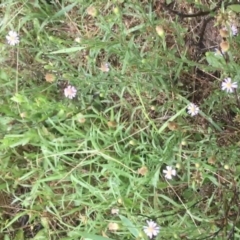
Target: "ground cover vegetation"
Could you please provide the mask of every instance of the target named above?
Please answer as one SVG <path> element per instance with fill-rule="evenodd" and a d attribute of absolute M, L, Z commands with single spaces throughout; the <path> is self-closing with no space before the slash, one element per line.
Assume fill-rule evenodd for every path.
<path fill-rule="evenodd" d="M 240 107 L 238 86 L 240 82 L 240 37 L 238 33 L 240 5 L 238 1 L 196 0 L 168 1 L 158 0 L 101 0 L 92 1 L 76 0 L 49 1 L 37 0 L 5 0 L 0 3 L 1 21 L 0 120 L 0 239 L 22 240 L 27 239 L 99 240 L 152 239 L 240 239 L 239 181 L 240 169 L 239 151 L 240 139 Z"/>

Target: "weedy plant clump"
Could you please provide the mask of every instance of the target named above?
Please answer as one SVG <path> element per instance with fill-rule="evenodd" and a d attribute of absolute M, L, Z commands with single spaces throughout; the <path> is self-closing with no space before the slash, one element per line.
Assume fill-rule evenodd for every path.
<path fill-rule="evenodd" d="M 120 0 L 109 1 L 57 0 L 48 1 L 42 0 L 7 0 L 0 3 L 1 26 L 0 89 L 1 98 L 0 121 L 0 239 L 22 240 L 27 239 L 97 240 L 118 239 L 124 240 L 165 239 L 186 239 L 190 240 L 217 239 L 240 239 L 239 179 L 240 171 L 240 100 L 239 95 L 240 69 L 239 1 L 222 0 L 154 1 Z"/>

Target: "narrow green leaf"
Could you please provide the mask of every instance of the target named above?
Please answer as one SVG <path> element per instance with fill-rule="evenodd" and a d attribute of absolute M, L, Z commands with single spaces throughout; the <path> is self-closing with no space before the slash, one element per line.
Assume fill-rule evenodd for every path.
<path fill-rule="evenodd" d="M 60 17 L 58 16 L 66 15 L 64 14 L 68 12 L 77 4 L 79 3 L 77 2 L 75 2 L 63 8 L 54 15 L 53 16 L 52 18 L 54 19 Z"/>
<path fill-rule="evenodd" d="M 154 185 L 152 186 L 157 187 L 158 182 L 159 180 L 160 168 L 158 168 L 151 180 L 151 185 Z"/>
<path fill-rule="evenodd" d="M 133 221 L 131 221 L 127 218 L 121 215 L 119 215 L 120 219 L 121 219 L 122 223 L 129 231 L 130 233 L 131 231 L 132 235 L 134 235 L 136 238 L 139 237 L 140 233 L 138 228 L 131 222 Z"/>
<path fill-rule="evenodd" d="M 161 194 L 157 195 L 161 198 L 165 199 L 166 201 L 170 203 L 174 206 L 178 208 L 181 208 L 181 206 L 180 206 L 174 201 L 170 198 L 165 195 Z"/>
<path fill-rule="evenodd" d="M 74 47 L 68 48 L 63 49 L 51 52 L 50 54 L 57 54 L 66 53 L 70 53 L 80 51 L 83 49 L 85 49 L 85 47 L 79 46 L 78 47 Z"/>
<path fill-rule="evenodd" d="M 2 141 L 4 147 L 9 147 L 13 148 L 17 146 L 23 146 L 29 143 L 31 139 L 31 137 L 30 136 L 26 136 L 22 135 L 18 134 L 20 135 L 6 135 Z"/>

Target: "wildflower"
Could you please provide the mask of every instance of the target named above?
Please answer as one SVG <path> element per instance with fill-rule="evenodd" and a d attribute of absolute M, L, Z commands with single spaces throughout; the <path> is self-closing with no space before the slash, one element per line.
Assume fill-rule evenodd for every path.
<path fill-rule="evenodd" d="M 109 63 L 102 63 L 101 66 L 100 70 L 103 72 L 109 72 L 110 68 L 108 67 L 110 66 Z"/>
<path fill-rule="evenodd" d="M 122 206 L 123 202 L 122 198 L 120 198 L 117 200 L 118 204 L 121 204 Z"/>
<path fill-rule="evenodd" d="M 179 127 L 177 123 L 173 121 L 169 121 L 168 124 L 168 126 L 169 130 L 174 131 L 179 129 Z"/>
<path fill-rule="evenodd" d="M 226 78 L 222 83 L 221 88 L 224 92 L 225 89 L 228 93 L 232 93 L 234 90 L 235 89 L 237 88 L 237 82 L 232 82 L 231 78 Z"/>
<path fill-rule="evenodd" d="M 189 113 L 192 117 L 193 116 L 197 115 L 199 111 L 199 107 L 196 105 L 192 103 L 190 103 L 187 108 L 188 110 L 188 115 Z"/>
<path fill-rule="evenodd" d="M 167 166 L 165 170 L 163 170 L 164 175 L 165 173 L 165 178 L 170 179 L 172 179 L 172 176 L 176 176 L 176 170 L 171 167 L 172 166 Z"/>
<path fill-rule="evenodd" d="M 86 119 L 83 117 L 82 117 L 78 119 L 78 122 L 82 124 L 86 122 Z"/>
<path fill-rule="evenodd" d="M 87 14 L 88 14 L 93 17 L 96 17 L 98 12 L 97 13 L 97 9 L 93 6 L 91 6 L 87 8 Z"/>
<path fill-rule="evenodd" d="M 227 52 L 229 50 L 230 46 L 228 41 L 222 41 L 220 44 L 221 51 L 223 52 Z"/>
<path fill-rule="evenodd" d="M 19 43 L 19 36 L 17 32 L 11 30 L 6 37 L 7 41 L 9 45 L 13 46 Z"/>
<path fill-rule="evenodd" d="M 215 156 L 212 156 L 208 158 L 208 163 L 214 165 L 215 164 L 217 159 L 216 158 Z"/>
<path fill-rule="evenodd" d="M 114 14 L 118 15 L 120 10 L 118 9 L 120 8 L 116 7 L 113 9 Z"/>
<path fill-rule="evenodd" d="M 55 80 L 55 75 L 50 73 L 47 73 L 45 76 L 45 80 L 50 83 L 54 82 Z"/>
<path fill-rule="evenodd" d="M 80 37 L 76 37 L 74 40 L 75 42 L 80 43 L 81 42 L 81 38 Z"/>
<path fill-rule="evenodd" d="M 108 229 L 113 232 L 117 231 L 118 229 L 119 231 L 119 225 L 117 223 L 111 222 L 108 224 Z"/>
<path fill-rule="evenodd" d="M 225 164 L 224 167 L 226 170 L 230 170 L 228 169 L 230 168 L 228 164 Z"/>
<path fill-rule="evenodd" d="M 22 112 L 21 114 L 20 112 L 20 117 L 23 118 L 24 118 L 28 115 L 27 114 L 26 112 Z"/>
<path fill-rule="evenodd" d="M 156 110 L 155 106 L 152 106 L 150 107 L 151 111 L 155 111 Z"/>
<path fill-rule="evenodd" d="M 118 215 L 119 213 L 119 209 L 117 208 L 112 208 L 111 210 L 111 214 L 114 215 Z"/>
<path fill-rule="evenodd" d="M 151 221 L 147 221 L 147 225 L 149 226 L 144 226 L 143 229 L 147 236 L 148 236 L 151 240 L 153 236 L 157 236 L 160 230 L 160 228 L 154 221 L 150 220 Z"/>
<path fill-rule="evenodd" d="M 68 85 L 70 86 L 68 86 L 64 89 L 64 93 L 65 97 L 70 98 L 68 99 L 73 99 L 76 95 L 77 91 L 75 87 Z"/>
<path fill-rule="evenodd" d="M 187 146 L 188 145 L 187 141 L 183 140 L 181 143 L 181 146 Z"/>
<path fill-rule="evenodd" d="M 227 28 L 222 28 L 224 29 L 220 29 L 219 32 L 221 36 L 221 37 L 225 38 L 229 37 L 229 30 L 228 32 Z"/>
<path fill-rule="evenodd" d="M 113 128 L 117 127 L 117 122 L 113 121 L 108 121 L 107 123 L 108 127 Z"/>
<path fill-rule="evenodd" d="M 238 29 L 235 25 L 231 25 L 230 30 L 231 28 L 232 35 L 235 36 L 238 34 Z"/>
<path fill-rule="evenodd" d="M 176 166 L 177 169 L 181 169 L 182 167 L 183 166 L 179 163 L 177 163 Z"/>
<path fill-rule="evenodd" d="M 143 175 L 141 176 L 145 176 L 148 172 L 148 168 L 145 166 L 143 166 L 137 170 L 138 174 Z"/>
<path fill-rule="evenodd" d="M 165 36 L 164 35 L 164 31 L 162 27 L 163 26 L 156 26 L 156 29 L 155 27 L 157 34 L 161 37 Z"/>
<path fill-rule="evenodd" d="M 237 29 L 236 25 L 233 24 L 228 27 L 230 28 L 225 27 L 219 30 L 221 37 L 222 37 L 226 38 L 229 37 L 229 35 L 236 36 L 238 33 L 238 27 Z M 230 30 L 230 35 L 229 33 Z"/>
<path fill-rule="evenodd" d="M 133 146 L 136 145 L 136 141 L 132 140 L 131 141 L 130 139 L 129 144 Z"/>

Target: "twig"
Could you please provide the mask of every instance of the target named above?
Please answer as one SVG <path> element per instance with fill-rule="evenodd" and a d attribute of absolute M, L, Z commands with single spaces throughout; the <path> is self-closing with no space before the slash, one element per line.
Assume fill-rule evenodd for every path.
<path fill-rule="evenodd" d="M 239 5 L 240 3 L 237 1 L 223 2 L 225 1 L 219 1 L 219 3 L 214 8 L 207 11 L 200 11 L 196 13 L 192 14 L 188 14 L 177 11 L 170 8 L 170 6 L 174 3 L 168 4 L 170 5 L 162 4 L 162 7 L 166 10 L 171 12 L 183 18 L 189 18 L 201 16 L 205 16 L 215 12 L 220 8 L 223 3 L 223 5 L 224 8 L 229 7 L 227 6 L 235 4 Z"/>
<path fill-rule="evenodd" d="M 169 5 L 164 4 L 162 5 L 164 9 L 169 11 L 183 18 L 189 18 L 193 17 L 204 16 L 208 15 L 213 12 L 217 11 L 221 6 L 223 2 L 224 1 L 220 1 L 216 6 L 216 7 L 207 11 L 202 11 L 192 14 L 187 14 L 174 10 L 169 7 Z"/>

